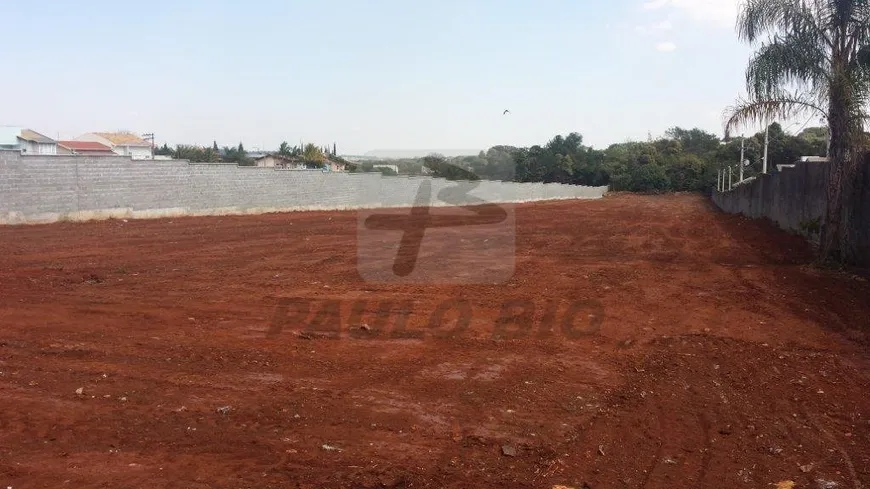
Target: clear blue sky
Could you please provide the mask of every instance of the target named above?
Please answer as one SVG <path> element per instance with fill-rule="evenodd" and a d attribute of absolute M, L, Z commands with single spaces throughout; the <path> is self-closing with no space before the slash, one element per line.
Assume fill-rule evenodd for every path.
<path fill-rule="evenodd" d="M 751 49 L 737 41 L 733 27 L 737 0 L 615 0 L 465 1 L 411 2 L 404 0 L 341 1 L 211 0 L 128 2 L 96 0 L 4 3 L 3 14 L 9 20 L 1 31 L 4 73 L 0 80 L 3 97 L 0 125 L 23 125 L 56 137 L 71 137 L 83 132 L 122 129 L 156 133 L 158 142 L 232 145 L 244 140 L 247 148 L 275 147 L 283 140 L 339 144 L 339 153 L 356 154 L 375 149 L 485 148 L 497 144 L 528 145 L 542 143 L 554 135 L 577 131 L 594 147 L 660 134 L 670 126 L 699 127 L 721 134 L 721 112 L 742 91 L 744 69 Z"/>

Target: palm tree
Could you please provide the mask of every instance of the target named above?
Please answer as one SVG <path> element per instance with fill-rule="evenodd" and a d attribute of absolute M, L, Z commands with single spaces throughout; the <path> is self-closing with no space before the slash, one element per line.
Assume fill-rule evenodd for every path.
<path fill-rule="evenodd" d="M 758 47 L 746 70 L 748 97 L 738 100 L 734 107 L 729 107 L 726 134 L 741 125 L 755 121 L 764 123 L 775 118 L 786 119 L 805 114 L 819 114 L 826 120 L 830 131 L 826 215 L 821 237 L 820 260 L 827 262 L 853 262 L 857 256 L 852 219 L 859 174 L 859 164 L 863 151 L 863 125 L 867 115 L 865 108 L 870 92 L 870 0 L 745 0 L 737 22 L 738 38 Z"/>

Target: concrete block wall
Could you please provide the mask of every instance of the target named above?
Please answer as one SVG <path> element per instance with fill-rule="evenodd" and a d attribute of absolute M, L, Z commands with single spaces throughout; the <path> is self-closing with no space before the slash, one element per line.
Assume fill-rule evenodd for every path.
<path fill-rule="evenodd" d="M 716 206 L 727 213 L 740 214 L 752 218 L 768 218 L 786 231 L 804 235 L 816 243 L 819 237 L 818 233 L 808 233 L 808 224 L 817 221 L 819 225 L 824 226 L 827 201 L 826 192 L 826 185 L 828 177 L 826 163 L 799 163 L 793 168 L 784 168 L 780 173 L 761 175 L 752 181 L 738 186 L 731 190 L 723 192 L 714 191 L 712 199 Z M 852 228 L 861 249 L 861 254 L 864 258 L 860 265 L 870 266 L 870 161 L 865 161 L 862 167 L 862 173 L 852 223 Z"/>
<path fill-rule="evenodd" d="M 730 213 L 739 213 L 752 218 L 766 217 L 777 223 L 782 229 L 798 231 L 804 223 L 823 217 L 826 205 L 825 190 L 826 173 L 824 164 L 816 163 L 802 163 L 793 168 L 784 168 L 780 173 L 761 175 L 751 182 L 737 186 L 732 190 L 724 192 L 714 192 L 713 201 L 723 210 Z"/>
<path fill-rule="evenodd" d="M 607 191 L 607 187 L 588 187 L 572 185 L 491 181 L 469 182 L 451 182 L 440 178 L 399 176 L 385 177 L 378 173 L 359 174 L 250 167 L 240 167 L 234 164 L 203 164 L 184 161 L 149 161 L 117 156 L 94 157 L 61 155 L 22 156 L 18 151 L 0 151 L 0 224 L 13 224 L 108 218 L 140 218 L 188 215 L 215 215 L 271 212 L 413 206 L 422 182 L 431 183 L 432 205 L 452 205 L 439 199 L 439 193 L 459 204 L 527 202 L 556 199 L 600 199 Z M 458 191 L 459 186 L 469 189 L 467 195 Z"/>

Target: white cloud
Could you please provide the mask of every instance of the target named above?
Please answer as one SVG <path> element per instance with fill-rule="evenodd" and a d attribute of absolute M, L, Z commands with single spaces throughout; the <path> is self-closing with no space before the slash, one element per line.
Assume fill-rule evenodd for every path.
<path fill-rule="evenodd" d="M 648 26 L 640 25 L 635 27 L 636 31 L 643 34 L 661 32 L 669 31 L 673 28 L 673 24 L 668 20 L 667 20 Z"/>
<path fill-rule="evenodd" d="M 668 4 L 671 0 L 652 0 L 643 4 L 643 8 L 647 10 L 653 10 L 661 8 Z"/>
<path fill-rule="evenodd" d="M 733 27 L 738 11 L 738 0 L 651 0 L 642 4 L 643 10 L 657 10 L 666 9 L 687 15 L 691 20 L 706 22 L 711 22 L 719 25 L 723 27 Z"/>
<path fill-rule="evenodd" d="M 669 42 L 662 42 L 655 45 L 656 50 L 660 51 L 661 52 L 671 52 L 676 50 L 677 46 L 673 42 L 667 41 Z"/>

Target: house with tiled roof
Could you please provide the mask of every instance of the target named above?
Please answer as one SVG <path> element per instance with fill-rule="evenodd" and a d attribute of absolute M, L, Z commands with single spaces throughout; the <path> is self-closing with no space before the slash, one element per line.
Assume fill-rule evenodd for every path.
<path fill-rule="evenodd" d="M 286 156 L 274 153 L 254 158 L 254 166 L 263 167 L 289 169 L 320 169 L 328 171 L 341 172 L 347 171 L 347 166 L 345 163 L 324 159 L 321 163 L 307 162 L 301 157 L 297 156 Z"/>
<path fill-rule="evenodd" d="M 266 155 L 254 158 L 254 166 L 274 168 L 295 169 L 306 169 L 306 164 L 300 157 L 293 157 L 276 154 L 266 154 Z"/>
<path fill-rule="evenodd" d="M 4 126 L 0 128 L 0 149 L 4 149 L 19 150 L 22 154 L 29 155 L 52 155 L 57 154 L 57 145 L 56 141 L 42 134 L 30 129 L 8 126 Z"/>
<path fill-rule="evenodd" d="M 329 158 L 324 161 L 324 168 L 329 171 L 338 172 L 343 172 L 348 171 L 348 164 L 344 162 L 340 161 L 335 161 Z"/>
<path fill-rule="evenodd" d="M 57 141 L 58 146 L 57 150 L 58 154 L 84 155 L 91 156 L 112 156 L 116 154 L 110 147 L 98 142 L 88 141 L 73 141 Z"/>
<path fill-rule="evenodd" d="M 83 141 L 96 142 L 111 148 L 114 153 L 119 155 L 132 157 L 134 159 L 152 159 L 152 144 L 133 133 L 127 132 L 95 132 L 93 133 L 86 133 L 74 139 L 77 141 Z"/>

